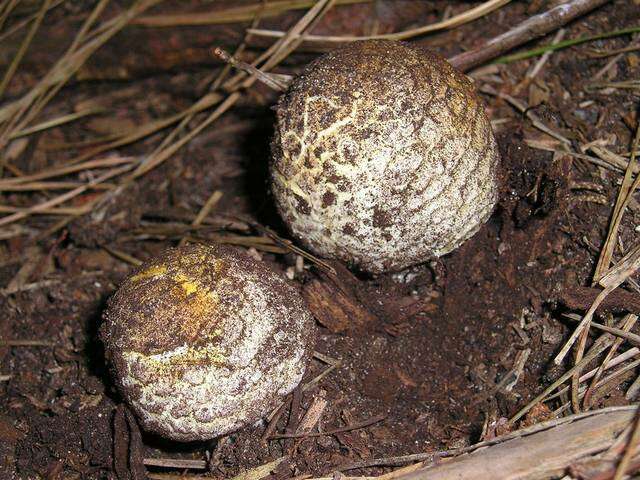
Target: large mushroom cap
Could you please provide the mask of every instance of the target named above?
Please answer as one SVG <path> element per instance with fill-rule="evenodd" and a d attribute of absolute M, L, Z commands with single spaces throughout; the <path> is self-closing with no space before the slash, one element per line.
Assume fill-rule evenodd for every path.
<path fill-rule="evenodd" d="M 475 233 L 490 215 L 497 198 L 497 167 L 499 156 L 490 124 L 469 80 L 438 55 L 414 48 L 407 44 L 387 41 L 364 41 L 354 43 L 325 55 L 313 62 L 293 82 L 278 104 L 276 133 L 272 143 L 271 183 L 278 210 L 291 231 L 305 246 L 319 255 L 341 259 L 369 272 L 397 270 L 450 252 Z"/>
<path fill-rule="evenodd" d="M 312 349 L 313 321 L 298 292 L 263 262 L 258 262 L 245 253 L 228 247 L 196 245 L 172 250 L 146 263 L 127 279 L 110 300 L 101 333 L 121 393 L 137 415 L 144 428 L 171 439 L 184 441 L 209 439 L 237 429 L 262 418 L 274 408 L 282 396 L 288 394 L 300 382 Z"/>

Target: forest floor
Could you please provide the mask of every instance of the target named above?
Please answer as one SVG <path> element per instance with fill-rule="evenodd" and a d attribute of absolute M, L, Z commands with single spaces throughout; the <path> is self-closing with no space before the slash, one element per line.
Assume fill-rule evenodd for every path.
<path fill-rule="evenodd" d="M 335 264 L 339 275 L 332 279 L 254 226 L 263 225 L 286 237 L 269 196 L 266 175 L 277 94 L 259 83 L 243 91 L 239 100 L 210 126 L 125 185 L 109 178 L 61 203 L 0 227 L 0 478 L 138 478 L 146 469 L 151 478 L 178 478 L 179 473 L 226 478 L 285 456 L 271 478 L 330 474 L 338 469 L 350 475 L 378 475 L 405 463 L 392 457 L 459 447 L 570 411 L 568 392 L 535 407 L 513 425 L 507 421 L 573 364 L 572 354 L 558 367 L 552 361 L 577 325 L 566 314 L 584 314 L 600 290 L 591 285 L 638 124 L 640 54 L 638 36 L 626 34 L 560 49 L 541 62 L 539 56 L 503 64 L 490 64 L 470 72 L 486 104 L 502 154 L 502 188 L 496 212 L 474 237 L 450 254 L 401 273 L 367 277 Z M 315 305 L 318 328 L 316 352 L 303 382 L 310 387 L 294 391 L 272 423 L 264 422 L 211 442 L 180 444 L 138 433 L 125 420 L 96 335 L 105 302 L 135 265 L 182 240 L 233 243 L 281 269 L 310 301 L 343 299 L 334 318 Z M 164 2 L 139 16 L 96 51 L 29 125 L 75 112 L 81 118 L 15 138 L 6 146 L 0 169 L 0 206 L 6 216 L 52 199 L 106 172 L 151 154 L 172 131 L 175 121 L 134 141 L 116 142 L 152 123 L 179 114 L 202 98 L 225 66 L 210 53 L 215 45 L 234 51 L 252 20 L 196 26 L 154 24 L 152 14 L 227 10 L 255 2 Z M 471 9 L 478 2 L 403 0 L 336 5 L 312 30 L 319 35 L 362 35 L 401 31 Z M 94 6 L 91 2 L 64 2 L 47 12 L 3 97 L 7 102 L 24 97 L 65 51 Z M 448 57 L 483 43 L 554 4 L 549 1 L 511 2 L 471 23 L 409 40 Z M 638 1 L 615 0 L 564 27 L 564 40 L 638 26 L 640 18 Z M 598 322 L 618 324 L 623 313 L 640 313 L 637 274 L 616 291 L 596 317 Z M 624 405 L 635 398 L 628 390 L 638 373 L 629 367 L 595 390 L 588 407 Z M 639 243 L 640 204 L 632 197 L 621 223 L 613 255 L 615 263 Z M 338 433 L 294 439 L 271 438 L 295 430 L 304 412 L 321 395 L 327 400 L 317 431 L 348 430 Z M 305 43 L 274 71 L 294 75 L 327 47 Z M 294 9 L 260 19 L 259 28 L 287 31 L 306 11 Z M 31 24 L 0 41 L 0 62 L 6 71 Z M 39 2 L 20 2 L 0 31 L 5 32 L 39 10 Z M 253 37 L 240 56 L 247 62 L 257 57 L 273 39 Z M 128 7 L 125 1 L 109 2 L 100 19 L 112 18 Z M 104 160 L 104 164 L 59 174 L 57 167 Z M 214 194 L 218 200 L 197 226 L 192 221 Z M 212 110 L 208 110 L 185 121 L 186 131 L 195 128 Z M 551 43 L 557 32 L 523 46 L 522 51 Z M 27 175 L 22 190 L 5 180 Z M 535 127 L 531 114 L 550 129 L 553 136 Z M 638 357 L 633 355 L 610 371 L 619 371 Z M 507 99 L 515 98 L 527 109 L 524 115 Z M 170 459 L 190 460 L 184 469 Z M 583 371 L 599 367 L 601 357 Z"/>

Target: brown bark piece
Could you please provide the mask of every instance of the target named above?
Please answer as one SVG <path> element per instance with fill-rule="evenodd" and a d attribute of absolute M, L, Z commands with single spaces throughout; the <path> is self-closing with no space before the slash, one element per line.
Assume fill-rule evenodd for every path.
<path fill-rule="evenodd" d="M 346 294 L 331 282 L 315 279 L 304 285 L 303 295 L 313 315 L 320 324 L 334 333 L 339 333 L 362 330 L 367 325 L 375 321 L 376 317 L 370 312 L 356 299 Z"/>
<path fill-rule="evenodd" d="M 614 442 L 621 431 L 627 427 L 637 413 L 634 409 L 614 411 L 588 417 L 494 445 L 452 459 L 434 466 L 421 469 L 400 477 L 399 480 L 447 480 L 469 478 L 476 480 L 508 479 L 513 480 L 537 480 L 555 478 L 564 474 L 570 466 L 594 454 L 604 451 Z"/>
<path fill-rule="evenodd" d="M 148 480 L 143 461 L 142 443 L 141 434 L 135 419 L 131 412 L 125 406 L 121 405 L 116 410 L 113 423 L 114 429 L 114 469 L 118 480 Z"/>
<path fill-rule="evenodd" d="M 597 309 L 595 313 L 614 313 L 627 312 L 636 314 L 640 314 L 640 296 L 634 293 L 619 289 L 611 292 Z M 588 310 L 595 300 L 601 289 L 588 287 L 575 287 L 563 292 L 561 302 L 570 309 L 581 310 Z"/>

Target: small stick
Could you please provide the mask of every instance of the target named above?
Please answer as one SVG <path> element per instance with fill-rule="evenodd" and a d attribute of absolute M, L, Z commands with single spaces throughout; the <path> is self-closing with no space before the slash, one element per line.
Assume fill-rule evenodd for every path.
<path fill-rule="evenodd" d="M 611 0 L 573 0 L 561 4 L 545 12 L 531 17 L 505 33 L 490 40 L 481 46 L 450 58 L 449 61 L 453 66 L 462 71 L 467 71 L 479 65 L 519 46 L 533 39 L 547 34 L 566 24 L 572 20 L 606 3 Z"/>
<path fill-rule="evenodd" d="M 163 467 L 167 468 L 192 469 L 207 469 L 207 462 L 204 460 L 178 459 L 168 458 L 145 458 L 143 461 L 144 465 L 151 466 Z"/>
<path fill-rule="evenodd" d="M 288 84 L 288 82 L 282 80 L 281 76 L 277 76 L 273 74 L 264 73 L 259 69 L 252 65 L 240 60 L 229 54 L 219 47 L 213 48 L 213 54 L 225 62 L 238 69 L 256 77 L 260 81 L 271 88 L 277 91 L 282 92 L 286 91 Z M 286 76 L 290 79 L 291 77 Z"/>

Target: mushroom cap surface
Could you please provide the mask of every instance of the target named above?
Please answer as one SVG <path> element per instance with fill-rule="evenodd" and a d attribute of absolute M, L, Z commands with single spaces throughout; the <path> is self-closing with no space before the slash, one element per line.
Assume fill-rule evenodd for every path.
<path fill-rule="evenodd" d="M 298 291 L 267 265 L 234 248 L 223 246 L 194 245 L 167 251 L 162 255 L 144 264 L 128 277 L 109 301 L 101 331 L 107 357 L 111 363 L 119 390 L 145 429 L 174 440 L 185 441 L 210 439 L 253 423 L 267 415 L 281 399 L 299 384 L 311 354 L 314 329 L 313 321 Z"/>
<path fill-rule="evenodd" d="M 356 42 L 322 56 L 310 63 L 301 75 L 294 79 L 278 103 L 276 132 L 272 141 L 271 187 L 278 210 L 291 232 L 305 247 L 322 256 L 340 259 L 368 272 L 396 271 L 450 252 L 474 234 L 490 215 L 497 200 L 499 154 L 490 123 L 470 81 L 439 55 L 398 42 L 376 40 Z"/>

